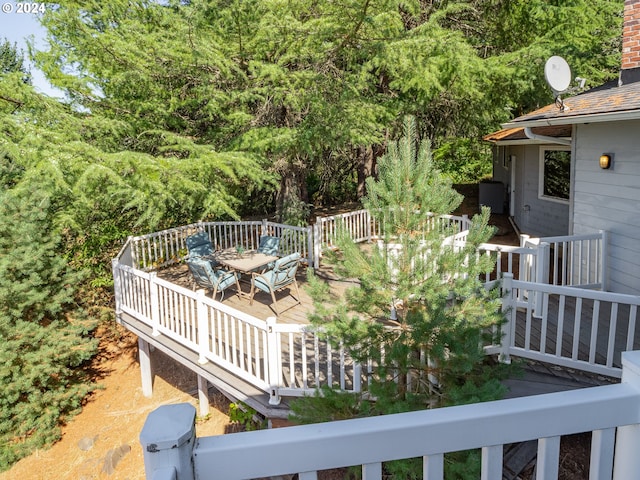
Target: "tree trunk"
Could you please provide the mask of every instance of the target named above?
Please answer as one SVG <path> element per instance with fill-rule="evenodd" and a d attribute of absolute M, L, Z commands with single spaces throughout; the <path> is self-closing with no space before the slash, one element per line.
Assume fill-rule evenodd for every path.
<path fill-rule="evenodd" d="M 279 189 L 276 198 L 277 218 L 279 222 L 294 224 L 307 221 L 307 216 L 309 211 L 308 202 L 308 193 L 306 183 L 306 168 L 304 162 L 300 160 L 287 162 L 279 171 L 281 177 Z"/>
<path fill-rule="evenodd" d="M 357 194 L 358 200 L 366 195 L 366 178 L 371 177 L 377 177 L 376 166 L 378 157 L 384 153 L 384 145 L 377 144 L 377 145 L 362 147 L 358 147 L 356 155 L 357 157 Z"/>

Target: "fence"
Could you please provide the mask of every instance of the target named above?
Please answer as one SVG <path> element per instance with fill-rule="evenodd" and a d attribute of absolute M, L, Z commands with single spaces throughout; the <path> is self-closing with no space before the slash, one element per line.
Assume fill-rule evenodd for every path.
<path fill-rule="evenodd" d="M 297 473 L 300 480 L 317 480 L 319 470 L 362 465 L 362 477 L 368 480 L 382 480 L 385 461 L 422 457 L 424 479 L 443 480 L 446 453 L 472 449 L 481 450 L 481 480 L 503 478 L 503 445 L 533 440 L 538 441 L 537 478 L 558 479 L 561 436 L 592 431 L 589 476 L 590 480 L 640 478 L 640 456 L 636 453 L 640 440 L 640 352 L 627 352 L 623 359 L 622 383 L 558 393 L 476 404 L 295 427 L 195 438 L 195 409 L 188 404 L 162 406 L 149 415 L 140 436 L 143 449 L 147 478 L 191 480 L 197 478 L 233 480 L 259 478 Z"/>
<path fill-rule="evenodd" d="M 319 266 L 323 249 L 335 247 L 338 236 L 341 232 L 345 234 L 353 241 L 357 243 L 368 242 L 378 239 L 384 234 L 382 224 L 373 217 L 368 210 L 362 210 L 331 216 L 317 217 L 313 228 L 314 246 L 314 265 Z M 437 217 L 433 216 L 429 228 L 434 229 L 448 229 L 454 234 L 468 230 L 470 223 L 468 216 L 441 215 Z"/>
<path fill-rule="evenodd" d="M 538 242 L 548 244 L 550 253 L 549 266 L 550 277 L 549 282 L 554 285 L 571 286 L 585 288 L 590 288 L 606 290 L 606 254 L 607 236 L 606 232 L 602 230 L 596 233 L 580 235 L 540 238 Z"/>
<path fill-rule="evenodd" d="M 240 246 L 246 250 L 256 250 L 259 244 L 259 240 L 262 235 L 274 235 L 280 237 L 279 253 L 284 256 L 298 251 L 311 266 L 313 259 L 313 240 L 311 227 L 299 227 L 271 222 L 266 220 L 259 221 L 221 222 L 200 222 L 161 231 L 141 236 L 129 238 L 132 261 L 131 265 L 146 271 L 180 262 L 187 255 L 186 238 L 190 235 L 203 230 L 207 232 L 215 248 L 223 249 L 232 248 Z"/>
<path fill-rule="evenodd" d="M 511 274 L 505 274 L 503 281 L 503 309 L 507 314 L 507 324 L 502 327 L 503 336 L 501 344 L 487 347 L 486 353 L 500 354 L 504 359 L 512 355 L 614 377 L 621 377 L 621 352 L 640 349 L 640 340 L 637 335 L 639 296 L 628 295 L 514 280 Z"/>

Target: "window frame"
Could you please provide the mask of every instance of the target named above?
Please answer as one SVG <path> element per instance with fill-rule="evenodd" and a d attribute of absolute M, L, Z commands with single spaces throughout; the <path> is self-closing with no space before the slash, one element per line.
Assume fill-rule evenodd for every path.
<path fill-rule="evenodd" d="M 568 205 L 570 203 L 571 193 L 571 174 L 572 152 L 570 146 L 557 145 L 553 146 L 545 146 L 539 148 L 539 167 L 538 190 L 538 198 L 542 200 L 564 204 Z M 551 196 L 544 193 L 545 177 L 545 153 L 549 151 L 569 151 L 569 175 L 567 179 L 569 187 L 569 197 L 565 199 L 560 197 Z"/>

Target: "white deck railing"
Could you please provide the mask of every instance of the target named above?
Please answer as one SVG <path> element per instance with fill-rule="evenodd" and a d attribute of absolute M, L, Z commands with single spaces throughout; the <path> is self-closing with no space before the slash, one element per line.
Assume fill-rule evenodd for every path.
<path fill-rule="evenodd" d="M 590 288 L 606 290 L 606 257 L 607 235 L 605 231 L 601 231 L 591 234 L 541 238 L 539 242 L 550 244 L 550 266 L 551 278 L 550 282 L 554 285 L 572 286 L 584 288 Z"/>
<path fill-rule="evenodd" d="M 259 319 L 205 296 L 204 291 L 195 292 L 160 278 L 154 272 L 146 272 L 113 261 L 113 270 L 116 295 L 116 313 L 127 314 L 151 328 L 153 336 L 166 336 L 197 354 L 202 364 L 210 361 L 270 395 L 270 403 L 278 404 L 281 395 L 298 396 L 313 394 L 319 387 L 328 386 L 348 391 L 360 390 L 362 369 L 349 356 L 344 348 L 335 349 L 306 325 L 278 324 L 275 317 Z"/>
<path fill-rule="evenodd" d="M 366 209 L 331 216 L 317 217 L 313 227 L 314 247 L 314 265 L 319 265 L 323 250 L 335 247 L 339 232 L 344 232 L 353 241 L 357 243 L 368 242 L 378 239 L 383 235 L 382 226 Z M 441 215 L 432 217 L 430 229 L 450 229 L 452 234 L 462 232 L 469 229 L 470 223 L 468 216 Z"/>
<path fill-rule="evenodd" d="M 637 337 L 638 310 L 640 305 L 640 296 L 628 295 L 514 280 L 510 274 L 506 274 L 503 280 L 503 309 L 507 315 L 507 324 L 502 327 L 503 337 L 500 345 L 487 346 L 487 354 L 499 354 L 505 359 L 511 355 L 619 378 L 621 374 L 621 353 L 640 348 L 640 341 Z"/>
<path fill-rule="evenodd" d="M 266 234 L 278 236 L 280 240 L 280 254 L 285 255 L 298 251 L 309 265 L 316 267 L 320 264 L 323 249 L 332 248 L 335 244 L 339 229 L 343 229 L 354 242 L 369 242 L 382 236 L 381 225 L 373 219 L 366 209 L 343 214 L 318 218 L 313 226 L 299 227 L 266 221 L 216 222 L 201 222 L 130 238 L 130 265 L 146 271 L 180 262 L 187 254 L 185 238 L 199 230 L 206 230 L 215 246 L 224 249 L 240 245 L 248 250 L 257 248 L 260 236 Z M 593 234 L 557 237 L 533 238 L 522 236 L 520 246 L 485 244 L 480 246 L 480 252 L 489 255 L 496 254 L 496 268 L 486 279 L 499 278 L 501 273 L 513 273 L 518 280 L 606 290 L 606 233 L 601 231 Z M 443 215 L 433 218 L 433 228 L 450 228 L 454 235 L 463 235 L 470 225 L 468 216 Z"/>
<path fill-rule="evenodd" d="M 533 440 L 538 442 L 536 479 L 558 479 L 561 436 L 592 431 L 589 480 L 626 480 L 640 478 L 640 457 L 637 452 L 640 437 L 640 352 L 627 352 L 624 357 L 622 383 L 550 394 L 439 409 L 268 430 L 195 438 L 195 409 L 189 404 L 161 406 L 149 415 L 140 435 L 147 479 L 168 479 L 191 480 L 195 478 L 234 480 L 269 477 L 297 473 L 300 480 L 317 480 L 319 470 L 361 465 L 363 479 L 382 480 L 385 462 L 418 457 L 423 459 L 423 479 L 442 480 L 446 453 L 474 449 L 481 450 L 481 480 L 494 480 L 503 477 L 503 445 Z"/>
<path fill-rule="evenodd" d="M 165 334 L 198 353 L 203 361 L 214 361 L 271 394 L 274 402 L 279 398 L 278 390 L 289 396 L 305 394 L 323 383 L 349 389 L 360 387 L 360 367 L 352 364 L 345 352 L 334 352 L 303 326 L 267 326 L 267 320 L 253 318 L 241 312 L 229 312 L 224 305 L 172 284 L 142 270 L 179 261 L 186 254 L 185 237 L 199 229 L 207 230 L 214 243 L 224 249 L 244 241 L 245 248 L 255 248 L 261 234 L 274 234 L 281 238 L 283 250 L 298 249 L 310 255 L 314 247 L 309 228 L 294 227 L 263 221 L 259 222 L 220 222 L 198 223 L 130 239 L 113 263 L 117 309 L 152 326 L 155 333 Z M 521 247 L 485 244 L 480 247 L 479 254 L 495 255 L 496 269 L 484 279 L 489 282 L 506 274 L 513 274 L 515 282 L 506 288 L 510 293 L 505 299 L 505 309 L 510 312 L 513 328 L 502 344 L 489 346 L 487 352 L 520 356 L 613 376 L 620 376 L 620 352 L 640 347 L 634 343 L 638 305 L 638 297 L 572 288 L 561 290 L 547 283 L 572 283 L 572 278 L 581 286 L 605 285 L 604 265 L 606 234 L 600 232 L 592 235 L 546 238 L 544 242 L 525 238 Z M 316 231 L 315 236 L 330 244 L 339 222 L 347 226 L 354 240 L 360 241 L 381 234 L 365 210 L 328 218 L 315 224 L 324 226 L 320 236 Z M 230 338 L 217 337 L 218 343 L 207 351 L 195 333 L 206 329 L 229 332 Z M 468 218 L 445 216 L 439 223 L 464 228 Z M 557 341 L 548 343 L 545 335 L 552 330 Z M 453 244 L 466 235 L 463 230 L 452 237 Z M 540 344 L 532 344 L 533 337 L 543 339 Z M 522 338 L 516 338 L 516 331 L 526 332 Z M 200 326 L 200 316 L 209 319 Z M 318 348 L 324 352 L 320 357 L 315 353 Z M 336 362 L 341 367 L 332 372 Z M 286 378 L 286 382 L 271 380 Z M 221 330 L 223 324 L 230 326 Z"/>
<path fill-rule="evenodd" d="M 605 230 L 589 234 L 536 238 L 531 238 L 526 235 L 521 235 L 521 247 L 539 251 L 539 257 L 543 259 L 537 279 L 533 279 L 530 281 L 541 281 L 555 285 L 606 290 L 606 256 L 607 236 Z"/>
<path fill-rule="evenodd" d="M 273 235 L 280 238 L 279 253 L 283 256 L 297 252 L 301 254 L 302 259 L 307 261 L 310 265 L 313 260 L 313 248 L 312 227 L 299 227 L 271 222 L 266 220 L 259 221 L 219 222 L 201 222 L 173 228 L 141 236 L 131 237 L 128 241 L 131 245 L 132 266 L 147 271 L 177 263 L 187 256 L 186 238 L 190 235 L 203 230 L 207 232 L 215 248 L 224 249 L 240 246 L 247 250 L 254 250 L 258 247 L 260 236 L 265 235 Z"/>

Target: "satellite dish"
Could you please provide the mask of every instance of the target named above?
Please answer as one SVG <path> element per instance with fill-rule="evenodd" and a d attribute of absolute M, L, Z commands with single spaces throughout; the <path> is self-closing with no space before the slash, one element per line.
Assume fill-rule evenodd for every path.
<path fill-rule="evenodd" d="M 556 95 L 560 94 L 568 89 L 571 82 L 571 72 L 568 64 L 561 56 L 552 56 L 547 61 L 544 68 L 545 78 L 547 82 Z"/>

